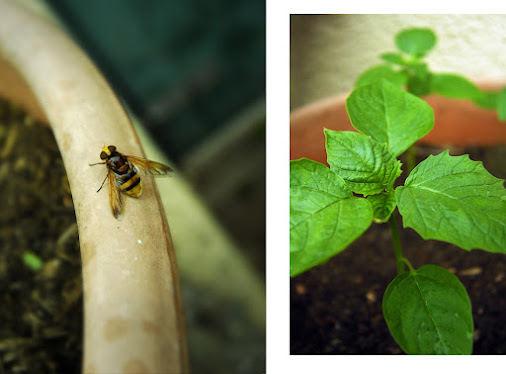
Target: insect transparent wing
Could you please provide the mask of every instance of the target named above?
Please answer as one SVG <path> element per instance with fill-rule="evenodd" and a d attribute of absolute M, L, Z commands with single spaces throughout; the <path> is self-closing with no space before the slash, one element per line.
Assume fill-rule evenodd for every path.
<path fill-rule="evenodd" d="M 172 176 L 174 172 L 169 166 L 153 161 L 138 157 L 132 156 L 126 156 L 127 160 L 133 165 L 136 166 L 138 171 L 141 176 Z"/>

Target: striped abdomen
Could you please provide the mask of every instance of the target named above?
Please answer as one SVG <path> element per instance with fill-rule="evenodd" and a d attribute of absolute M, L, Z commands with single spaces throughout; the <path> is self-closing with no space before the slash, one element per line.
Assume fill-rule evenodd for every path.
<path fill-rule="evenodd" d="M 119 189 L 130 196 L 137 197 L 141 196 L 142 190 L 141 179 L 139 173 L 137 172 L 137 168 L 133 167 L 130 165 L 129 169 L 127 173 L 123 175 L 116 174 L 116 178 L 118 185 Z"/>
<path fill-rule="evenodd" d="M 139 197 L 142 192 L 141 179 L 136 167 L 130 164 L 125 157 L 114 151 L 109 157 L 107 161 L 108 167 L 114 172 L 116 179 L 117 184 L 119 189 L 130 196 L 135 197 Z"/>

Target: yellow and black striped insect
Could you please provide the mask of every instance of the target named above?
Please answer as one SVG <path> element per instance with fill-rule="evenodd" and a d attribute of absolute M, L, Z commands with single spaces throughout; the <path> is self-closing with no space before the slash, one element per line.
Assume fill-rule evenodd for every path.
<path fill-rule="evenodd" d="M 101 186 L 97 191 L 98 193 L 102 188 L 107 178 L 109 182 L 109 195 L 112 212 L 115 218 L 119 217 L 121 213 L 123 204 L 120 191 L 132 197 L 139 197 L 142 193 L 141 176 L 148 176 L 152 177 L 161 176 L 171 176 L 174 172 L 169 166 L 156 162 L 142 158 L 123 154 L 117 151 L 115 146 L 111 145 L 103 147 L 99 157 L 105 162 L 90 164 L 90 166 L 101 164 L 105 164 L 107 168 L 108 172 Z"/>

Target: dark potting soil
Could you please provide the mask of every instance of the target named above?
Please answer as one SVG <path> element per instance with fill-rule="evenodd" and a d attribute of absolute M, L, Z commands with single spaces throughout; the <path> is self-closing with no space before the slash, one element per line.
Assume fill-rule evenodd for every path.
<path fill-rule="evenodd" d="M 82 292 L 81 263 L 77 228 L 70 190 L 64 167 L 56 142 L 50 129 L 36 122 L 24 112 L 5 101 L 0 99 L 0 184 L 2 188 L 0 203 L 0 373 L 77 373 L 81 371 L 82 342 Z"/>
<path fill-rule="evenodd" d="M 389 224 L 372 224 L 364 234 L 345 250 L 325 263 L 295 277 L 290 280 L 290 354 L 399 354 L 403 353 L 390 334 L 383 316 L 381 304 L 385 289 L 396 275 L 396 265 Z M 475 330 L 474 337 L 473 354 L 506 354 L 506 255 L 489 253 L 481 250 L 466 251 L 449 243 L 433 240 L 424 240 L 411 228 L 402 229 L 402 220 L 398 212 L 396 216 L 401 238 L 404 254 L 416 268 L 426 264 L 439 265 L 454 273 L 465 286 L 471 300 Z M 449 149 L 452 155 L 468 153 L 473 160 L 481 160 L 488 171 L 498 178 L 506 179 L 506 146 L 487 148 Z M 417 150 L 417 163 L 424 159 L 431 153 L 440 153 L 441 149 L 437 149 L 419 146 Z"/>

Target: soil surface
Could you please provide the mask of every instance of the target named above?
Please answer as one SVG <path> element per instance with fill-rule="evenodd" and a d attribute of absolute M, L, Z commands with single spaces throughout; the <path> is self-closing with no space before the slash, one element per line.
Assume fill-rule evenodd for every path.
<path fill-rule="evenodd" d="M 78 236 L 70 190 L 60 154 L 51 131 L 48 127 L 36 123 L 22 111 L 0 100 L 0 184 L 2 188 L 0 205 L 0 373 L 77 373 L 81 371 L 82 342 L 82 290 L 81 265 Z"/>
<path fill-rule="evenodd" d="M 372 224 L 365 234 L 345 250 L 325 263 L 291 279 L 290 283 L 291 311 L 290 354 L 399 354 L 403 353 L 390 334 L 382 314 L 382 298 L 387 286 L 396 275 L 396 266 L 389 224 Z M 424 240 L 412 229 L 402 229 L 402 218 L 396 214 L 404 254 L 416 268 L 426 264 L 435 264 L 443 267 L 454 273 L 465 286 L 472 302 L 474 324 L 475 328 L 473 354 L 506 354 L 506 255 L 494 254 L 479 250 L 466 251 L 449 243 L 433 240 Z M 487 171 L 499 178 L 506 179 L 506 147 L 500 146 L 486 149 L 473 148 L 463 149 L 449 149 L 452 155 L 468 153 L 473 160 L 482 160 Z M 437 148 L 417 147 L 417 162 L 426 158 L 429 153 L 441 153 Z"/>

